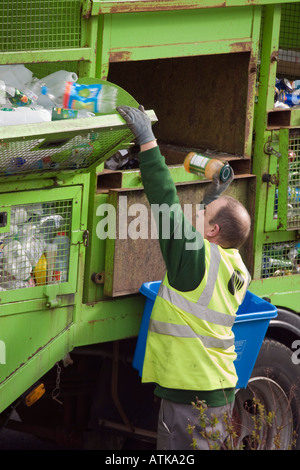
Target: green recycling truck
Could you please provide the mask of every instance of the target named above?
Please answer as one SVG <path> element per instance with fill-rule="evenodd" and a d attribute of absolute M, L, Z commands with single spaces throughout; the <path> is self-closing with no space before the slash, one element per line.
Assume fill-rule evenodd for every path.
<path fill-rule="evenodd" d="M 236 176 L 227 192 L 246 205 L 252 219 L 252 233 L 242 254 L 252 278 L 249 291 L 277 307 L 278 316 L 271 321 L 247 387 L 236 391 L 235 418 L 239 424 L 239 441 L 247 448 L 252 429 L 252 417 L 255 413 L 254 396 L 259 398 L 267 412 L 274 410 L 277 424 L 262 430 L 262 448 L 275 448 L 280 433 L 280 448 L 300 447 L 298 424 L 300 416 L 299 366 L 300 326 L 300 110 L 297 106 L 297 82 L 300 78 L 300 2 L 267 0 L 228 0 L 220 4 L 214 0 L 122 0 L 118 1 L 90 0 L 27 0 L 15 0 L 2 5 L 1 66 L 23 65 L 38 81 L 61 69 L 76 74 L 79 84 L 110 86 L 117 92 L 116 104 L 135 106 L 143 104 L 155 127 L 155 134 L 168 164 L 182 204 L 191 204 L 200 200 L 209 182 L 184 171 L 183 158 L 191 150 L 229 162 Z M 70 119 L 11 125 L 4 118 L 0 130 L 0 425 L 32 433 L 68 446 L 109 449 L 151 448 L 154 444 L 157 408 L 151 385 L 142 385 L 132 361 L 146 298 L 138 291 L 144 282 L 160 280 L 165 272 L 156 238 L 147 235 L 140 227 L 151 229 L 150 211 L 141 211 L 147 204 L 142 185 L 132 135 L 114 107 L 110 112 Z M 28 264 L 33 244 L 40 255 Z M 20 244 L 29 250 L 28 256 L 20 256 Z"/>

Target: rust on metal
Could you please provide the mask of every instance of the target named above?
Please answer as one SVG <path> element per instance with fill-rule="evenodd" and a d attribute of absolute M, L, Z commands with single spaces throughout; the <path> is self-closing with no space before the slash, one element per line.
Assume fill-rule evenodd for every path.
<path fill-rule="evenodd" d="M 110 55 L 110 62 L 125 62 L 130 60 L 131 58 L 131 52 L 127 51 L 120 51 L 118 52 L 111 52 Z"/>

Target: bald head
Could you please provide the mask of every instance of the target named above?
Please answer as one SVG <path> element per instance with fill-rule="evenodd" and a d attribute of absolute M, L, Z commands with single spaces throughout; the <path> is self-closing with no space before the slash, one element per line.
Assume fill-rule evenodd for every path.
<path fill-rule="evenodd" d="M 246 241 L 250 233 L 251 223 L 250 215 L 244 206 L 237 200 L 229 196 L 222 196 L 208 205 L 206 209 L 205 224 L 208 229 L 204 235 L 208 240 L 213 241 L 224 248 L 234 248 L 239 249 Z M 212 228 L 215 228 L 215 231 L 211 230 Z"/>

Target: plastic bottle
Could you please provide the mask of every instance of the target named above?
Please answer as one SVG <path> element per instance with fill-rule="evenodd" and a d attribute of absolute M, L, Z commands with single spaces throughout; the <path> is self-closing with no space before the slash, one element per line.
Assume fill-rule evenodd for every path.
<path fill-rule="evenodd" d="M 52 214 L 41 218 L 39 222 L 39 233 L 48 244 L 50 244 L 53 240 L 53 238 L 58 230 L 59 230 L 63 223 L 63 219 L 61 215 L 57 214 Z"/>
<path fill-rule="evenodd" d="M 46 86 L 42 88 L 42 94 L 50 99 L 55 106 L 70 109 L 78 109 L 76 110 L 84 109 L 96 113 L 101 113 L 106 114 L 111 112 L 116 108 L 117 89 L 110 85 L 102 84 L 97 84 L 85 85 L 72 82 L 61 82 L 50 88 L 46 87 Z"/>
<path fill-rule="evenodd" d="M 30 90 L 26 90 L 29 96 L 35 100 L 37 104 L 46 108 L 52 108 L 55 104 L 53 100 L 53 95 L 60 92 L 60 90 L 65 82 L 70 81 L 70 82 L 77 81 L 78 77 L 75 73 L 62 70 L 60 70 L 40 79 L 34 78 L 28 87 Z M 45 92 L 46 88 L 51 96 L 50 98 Z"/>
<path fill-rule="evenodd" d="M 3 247 L 3 252 L 5 263 L 5 268 L 9 274 L 13 276 L 17 280 L 25 281 L 29 279 L 32 270 L 32 266 L 29 260 L 24 251 L 20 242 L 16 240 L 10 242 Z"/>
<path fill-rule="evenodd" d="M 63 70 L 59 70 L 44 77 L 40 80 L 44 83 L 44 85 L 50 88 L 59 83 L 70 82 L 75 82 L 79 79 L 76 73 Z"/>
<path fill-rule="evenodd" d="M 0 65 L 0 80 L 3 80 L 7 84 L 19 89 L 21 89 L 26 84 L 31 81 L 33 73 L 22 64 L 16 64 L 12 65 Z"/>
<path fill-rule="evenodd" d="M 28 232 L 28 233 L 23 239 L 21 243 L 23 250 L 30 262 L 33 267 L 37 266 L 39 261 L 43 254 L 46 247 L 46 243 L 44 239 L 42 238 L 37 237 L 34 233 L 34 229 L 32 229 L 32 233 Z"/>
<path fill-rule="evenodd" d="M 292 93 L 288 93 L 284 91 L 280 91 L 280 92 L 278 96 L 278 101 L 287 105 L 290 107 L 297 106 L 295 105 L 300 105 L 300 91 L 298 90 L 296 90 L 296 91 Z"/>
<path fill-rule="evenodd" d="M 26 106 L 32 104 L 32 100 L 28 98 L 28 96 L 23 92 L 16 88 L 9 85 L 5 84 L 5 87 L 6 97 L 11 105 L 17 107 Z"/>
<path fill-rule="evenodd" d="M 184 163 L 184 167 L 187 172 L 196 174 L 202 176 L 204 176 L 208 179 L 212 180 L 215 174 L 218 174 L 220 181 L 225 182 L 230 178 L 231 174 L 231 168 L 229 164 L 221 161 L 217 159 L 213 159 L 194 152 L 190 152 L 185 158 Z"/>
<path fill-rule="evenodd" d="M 68 279 L 69 262 L 70 250 L 70 240 L 68 236 L 67 237 L 65 232 L 58 232 L 54 239 L 54 243 L 57 247 L 55 265 L 55 280 L 59 282 L 66 282 Z"/>

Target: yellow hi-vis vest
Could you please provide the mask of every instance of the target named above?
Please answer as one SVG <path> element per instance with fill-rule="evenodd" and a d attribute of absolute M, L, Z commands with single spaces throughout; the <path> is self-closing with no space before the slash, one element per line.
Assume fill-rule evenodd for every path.
<path fill-rule="evenodd" d="M 196 289 L 186 292 L 179 291 L 170 286 L 166 275 L 160 286 L 151 315 L 148 332 L 142 378 L 142 382 L 152 382 L 166 388 L 203 391 L 216 390 L 235 387 L 238 380 L 233 362 L 236 358 L 232 328 L 238 307 L 242 303 L 250 281 L 250 276 L 237 249 L 223 249 L 219 246 L 204 239 L 205 247 L 205 260 L 206 268 L 204 277 Z"/>

